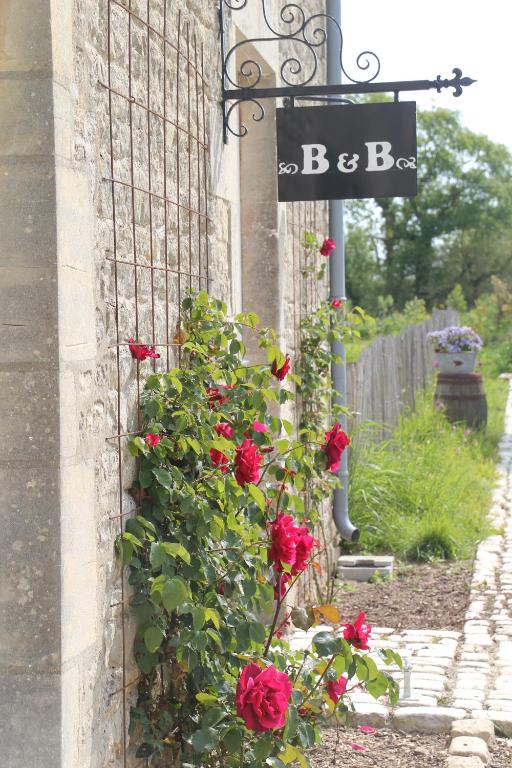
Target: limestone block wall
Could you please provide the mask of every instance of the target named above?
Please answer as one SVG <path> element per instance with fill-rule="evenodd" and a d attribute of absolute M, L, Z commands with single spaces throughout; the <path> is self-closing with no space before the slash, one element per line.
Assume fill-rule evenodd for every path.
<path fill-rule="evenodd" d="M 298 278 L 303 257 L 302 238 L 305 228 L 326 235 L 325 206 L 277 204 L 272 151 L 273 133 L 271 113 L 263 135 L 223 145 L 219 104 L 220 58 L 216 3 L 199 0 L 4 0 L 0 5 L 0 86 L 3 108 L 0 117 L 0 267 L 1 311 L 5 340 L 1 354 L 3 451 L 0 461 L 4 556 L 0 565 L 0 738 L 3 759 L 9 768 L 123 768 L 144 764 L 135 758 L 128 734 L 129 710 L 136 697 L 137 671 L 132 654 L 135 627 L 128 610 L 129 589 L 114 556 L 114 539 L 137 505 L 129 492 L 135 468 L 125 448 L 129 434 L 139 428 L 137 404 L 146 373 L 180 364 L 176 337 L 180 300 L 188 290 L 202 287 L 226 299 L 232 311 L 254 309 L 279 330 L 283 345 L 294 357 L 298 352 L 298 325 L 302 313 L 313 307 L 324 288 Z M 129 336 L 155 346 L 161 357 L 153 363 L 133 361 L 126 344 Z M 233 35 L 251 36 L 261 23 L 253 7 L 246 20 L 233 28 Z M 278 50 L 258 50 L 270 78 L 276 76 Z M 262 146 L 268 161 L 266 184 L 254 174 Z"/>

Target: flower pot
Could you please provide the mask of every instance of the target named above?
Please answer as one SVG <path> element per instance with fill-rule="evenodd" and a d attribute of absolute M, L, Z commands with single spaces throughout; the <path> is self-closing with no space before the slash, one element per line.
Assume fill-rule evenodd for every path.
<path fill-rule="evenodd" d="M 476 364 L 477 351 L 468 351 L 459 353 L 443 352 L 434 352 L 435 364 L 441 374 L 463 374 L 474 373 Z"/>

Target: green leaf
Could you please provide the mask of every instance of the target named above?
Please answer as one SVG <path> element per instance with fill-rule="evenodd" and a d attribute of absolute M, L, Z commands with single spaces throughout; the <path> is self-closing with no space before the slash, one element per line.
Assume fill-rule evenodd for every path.
<path fill-rule="evenodd" d="M 213 728 L 209 727 L 194 732 L 190 738 L 190 742 L 196 752 L 201 753 L 212 750 L 218 744 L 220 733 Z"/>
<path fill-rule="evenodd" d="M 239 754 L 244 736 L 244 731 L 239 727 L 233 727 L 226 731 L 222 737 L 222 741 L 226 749 L 229 754 Z"/>
<path fill-rule="evenodd" d="M 315 622 L 315 615 L 313 609 L 310 607 L 300 607 L 291 609 L 291 619 L 295 627 L 305 630 L 311 629 Z"/>
<path fill-rule="evenodd" d="M 192 608 L 193 629 L 197 631 L 201 630 L 204 625 L 205 621 L 205 609 L 200 606 Z"/>
<path fill-rule="evenodd" d="M 164 606 L 168 612 L 172 612 L 177 607 L 186 601 L 190 596 L 190 592 L 186 583 L 179 577 L 174 577 L 171 579 L 166 581 L 161 592 L 162 601 Z"/>
<path fill-rule="evenodd" d="M 281 421 L 282 425 L 286 432 L 289 436 L 293 435 L 294 431 L 294 426 L 290 421 L 283 419 Z"/>
<path fill-rule="evenodd" d="M 249 626 L 249 632 L 251 640 L 256 643 L 261 644 L 265 642 L 266 638 L 266 630 L 263 624 L 256 622 L 252 622 Z"/>
<path fill-rule="evenodd" d="M 335 636 L 333 632 L 328 632 L 324 631 L 316 634 L 313 639 L 313 648 L 315 649 L 319 656 L 323 657 L 328 656 L 332 656 L 341 651 L 341 640 Z"/>
<path fill-rule="evenodd" d="M 383 695 L 387 691 L 388 687 L 388 682 L 386 677 L 381 674 L 376 679 L 369 682 L 366 687 L 369 693 L 376 699 Z"/>
<path fill-rule="evenodd" d="M 167 555 L 174 558 L 178 557 L 186 563 L 190 565 L 191 559 L 189 552 L 185 548 L 184 546 L 178 543 L 162 542 L 160 545 Z"/>
<path fill-rule="evenodd" d="M 221 629 L 220 628 L 220 618 L 219 614 L 217 610 L 212 608 L 205 608 L 205 622 L 210 620 L 217 630 Z"/>
<path fill-rule="evenodd" d="M 379 650 L 380 654 L 383 659 L 387 665 L 395 664 L 400 668 L 398 669 L 403 669 L 403 660 L 401 656 L 396 652 L 389 648 Z"/>
<path fill-rule="evenodd" d="M 196 700 L 201 703 L 207 705 L 211 703 L 215 703 L 218 701 L 218 697 L 212 694 L 210 694 L 205 692 L 201 692 L 196 694 Z"/>
<path fill-rule="evenodd" d="M 369 678 L 369 671 L 367 666 L 363 658 L 358 655 L 353 656 L 356 666 L 356 675 L 358 679 L 363 682 L 367 682 Z"/>
<path fill-rule="evenodd" d="M 266 734 L 264 735 L 260 735 L 254 745 L 253 749 L 256 760 L 261 761 L 265 760 L 270 754 L 273 748 L 273 734 Z"/>
<path fill-rule="evenodd" d="M 124 538 L 119 537 L 116 542 L 116 548 L 120 557 L 122 565 L 125 566 L 130 562 L 133 556 L 134 552 L 134 546 L 130 542 L 123 539 Z"/>
<path fill-rule="evenodd" d="M 265 497 L 262 491 L 258 487 L 253 484 L 247 484 L 247 488 L 251 497 L 253 498 L 261 511 L 265 511 Z"/>
<path fill-rule="evenodd" d="M 172 478 L 170 472 L 161 468 L 153 468 L 152 472 L 154 476 L 157 480 L 160 485 L 169 490 L 171 490 L 173 486 Z"/>
<path fill-rule="evenodd" d="M 175 376 L 169 375 L 169 379 L 172 385 L 175 389 L 179 395 L 181 395 L 183 390 L 183 387 L 181 381 Z"/>
<path fill-rule="evenodd" d="M 200 444 L 197 439 L 194 438 L 189 436 L 186 436 L 186 441 L 188 444 L 196 454 L 196 455 L 200 455 L 201 453 L 201 448 Z"/>
<path fill-rule="evenodd" d="M 202 727 L 214 727 L 226 717 L 228 713 L 224 709 L 220 707 L 214 707 L 209 709 L 201 720 Z"/>
<path fill-rule="evenodd" d="M 160 628 L 152 626 L 145 630 L 144 635 L 144 643 L 147 649 L 151 653 L 155 653 L 160 647 L 164 638 L 164 634 Z"/>
<path fill-rule="evenodd" d="M 290 704 L 287 711 L 286 719 L 286 723 L 285 730 L 283 736 L 283 740 L 293 739 L 295 737 L 300 720 L 297 709 L 293 704 Z"/>
<path fill-rule="evenodd" d="M 308 764 L 305 757 L 301 751 L 291 744 L 287 744 L 285 750 L 279 753 L 278 758 L 286 765 L 294 762 L 298 762 L 302 768 L 308 768 Z"/>
<path fill-rule="evenodd" d="M 150 550 L 150 563 L 153 569 L 156 570 L 160 568 L 165 560 L 165 553 L 160 543 L 156 542 L 152 542 Z"/>

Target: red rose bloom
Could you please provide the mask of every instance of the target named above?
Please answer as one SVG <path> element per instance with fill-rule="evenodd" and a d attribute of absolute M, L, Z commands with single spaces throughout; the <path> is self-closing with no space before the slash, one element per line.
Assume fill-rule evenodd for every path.
<path fill-rule="evenodd" d="M 275 563 L 276 571 L 282 571 L 282 562 L 291 565 L 291 575 L 295 576 L 307 567 L 307 561 L 313 547 L 319 543 L 315 538 L 311 536 L 307 527 L 297 526 L 291 516 L 279 513 L 278 518 L 271 525 L 271 535 L 272 543 L 268 555 L 269 561 Z"/>
<path fill-rule="evenodd" d="M 347 676 L 342 676 L 336 681 L 329 681 L 326 686 L 328 695 L 335 704 L 336 704 L 340 697 L 345 693 L 348 680 Z"/>
<path fill-rule="evenodd" d="M 209 404 L 209 408 L 212 409 L 216 407 L 221 407 L 229 399 L 227 395 L 222 393 L 221 390 L 229 390 L 233 389 L 233 385 L 221 385 L 221 388 L 213 387 L 207 387 L 207 393 Z"/>
<path fill-rule="evenodd" d="M 292 575 L 295 575 L 307 568 L 310 555 L 314 546 L 318 546 L 320 542 L 309 534 L 308 528 L 301 528 L 302 533 L 299 536 L 296 543 L 296 558 L 295 563 L 292 568 Z"/>
<path fill-rule="evenodd" d="M 284 726 L 286 713 L 292 692 L 292 685 L 287 675 L 279 671 L 272 665 L 264 669 L 252 662 L 243 669 L 237 684 L 235 700 L 237 715 L 243 718 L 248 729 L 258 732 L 263 732 L 273 729 L 278 729 Z"/>
<path fill-rule="evenodd" d="M 342 307 L 343 306 L 343 302 L 342 300 L 338 298 L 334 298 L 331 302 L 331 307 L 334 309 L 338 309 Z"/>
<path fill-rule="evenodd" d="M 160 440 L 161 442 L 161 438 L 159 435 L 152 433 L 147 433 L 145 437 L 145 441 L 148 446 L 152 448 L 159 444 Z"/>
<path fill-rule="evenodd" d="M 357 649 L 364 650 L 368 650 L 368 639 L 371 633 L 371 626 L 364 624 L 365 616 L 365 612 L 360 612 L 353 624 L 348 624 L 344 625 L 343 638 Z"/>
<path fill-rule="evenodd" d="M 129 344 L 128 345 L 133 358 L 138 360 L 143 361 L 148 358 L 156 359 L 160 358 L 160 354 L 156 353 L 155 348 L 152 346 L 136 343 L 132 336 L 128 340 Z"/>
<path fill-rule="evenodd" d="M 271 372 L 279 381 L 283 381 L 288 373 L 290 369 L 290 358 L 289 354 L 285 354 L 285 360 L 282 366 L 278 368 L 275 359 L 271 366 Z"/>
<path fill-rule="evenodd" d="M 281 563 L 283 562 L 291 565 L 295 563 L 296 557 L 297 529 L 291 516 L 279 513 L 277 519 L 271 525 L 271 539 L 272 543 L 268 555 L 269 561 L 274 562 L 277 570 L 282 570 Z"/>
<path fill-rule="evenodd" d="M 260 466 L 264 456 L 259 452 L 258 447 L 252 440 L 245 438 L 241 445 L 236 447 L 235 464 L 235 476 L 239 485 L 243 486 L 247 483 L 258 483 L 260 476 Z"/>
<path fill-rule="evenodd" d="M 332 472 L 337 472 L 342 454 L 345 448 L 350 444 L 350 440 L 347 434 L 342 429 L 340 423 L 335 423 L 331 430 L 325 434 L 326 443 L 322 447 L 322 451 L 326 452 L 327 462 L 327 468 Z"/>
<path fill-rule="evenodd" d="M 212 464 L 216 467 L 218 467 L 223 474 L 226 474 L 227 470 L 228 458 L 225 454 L 220 451 L 216 449 L 210 449 L 209 453 Z"/>
<path fill-rule="evenodd" d="M 331 238 L 325 238 L 320 249 L 320 253 L 322 256 L 329 257 L 332 250 L 336 249 L 336 242 Z"/>
<path fill-rule="evenodd" d="M 220 422 L 214 426 L 214 430 L 218 435 L 226 438 L 227 439 L 231 439 L 233 436 L 233 429 L 229 423 L 225 422 Z"/>

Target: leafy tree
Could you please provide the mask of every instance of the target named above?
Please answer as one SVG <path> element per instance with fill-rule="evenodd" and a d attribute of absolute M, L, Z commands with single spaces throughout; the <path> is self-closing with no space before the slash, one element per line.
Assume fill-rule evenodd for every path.
<path fill-rule="evenodd" d="M 375 205 L 380 214 L 380 223 L 373 229 L 370 242 L 379 242 L 379 247 L 373 261 L 373 276 L 382 283 L 382 293 L 392 295 L 397 305 L 402 306 L 414 296 L 425 299 L 427 307 L 444 300 L 458 281 L 470 302 L 489 288 L 490 278 L 494 273 L 508 278 L 512 271 L 510 256 L 512 248 L 512 157 L 507 148 L 462 126 L 459 115 L 445 108 L 418 113 L 418 196 L 410 198 L 379 198 L 373 203 L 365 203 L 369 222 Z M 351 267 L 350 288 L 355 295 L 364 291 L 365 281 Z M 357 233 L 351 239 L 361 236 L 361 213 L 359 204 L 354 226 Z M 358 302 L 367 308 L 370 304 L 358 297 Z M 366 268 L 369 264 L 363 258 L 362 263 Z M 375 301 L 370 291 L 370 302 Z"/>

